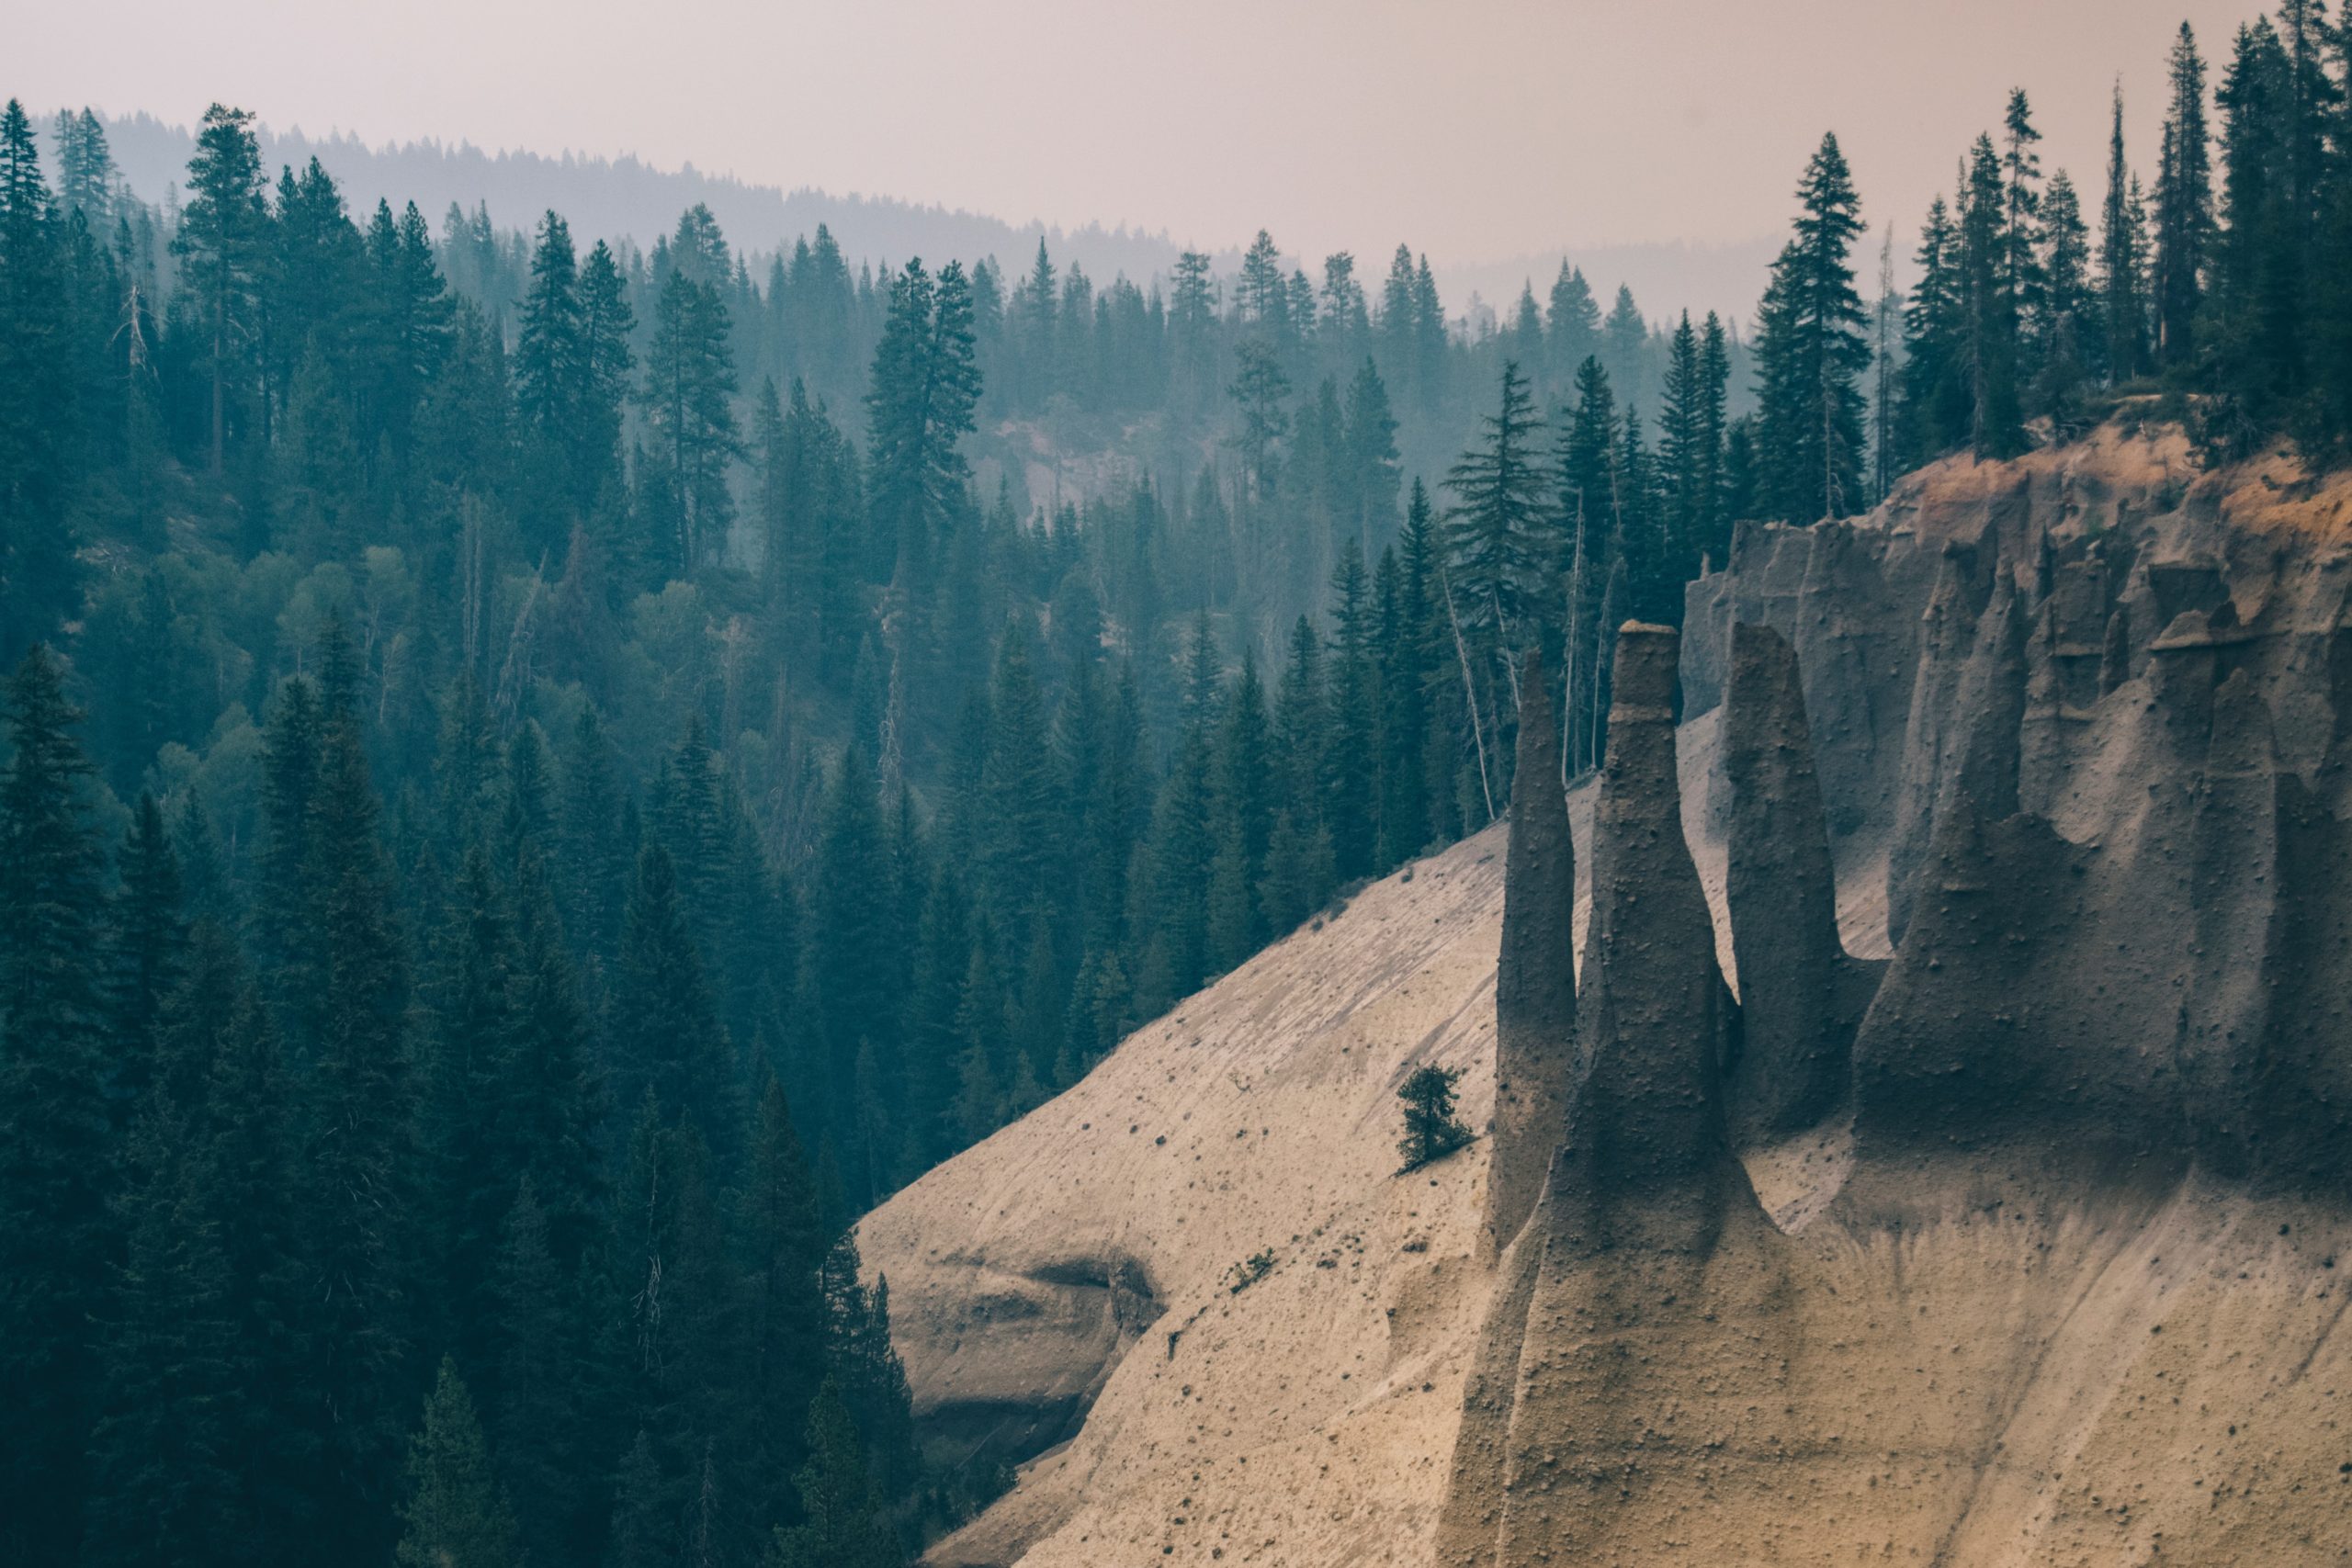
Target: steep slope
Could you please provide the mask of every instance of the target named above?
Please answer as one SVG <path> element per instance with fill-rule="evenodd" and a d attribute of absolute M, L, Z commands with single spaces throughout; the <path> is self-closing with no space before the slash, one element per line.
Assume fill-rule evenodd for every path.
<path fill-rule="evenodd" d="M 1459 1392 L 1459 1359 L 1484 1307 L 1485 1276 L 1472 1257 L 1487 1167 L 1483 1144 L 1409 1177 L 1396 1177 L 1395 1090 L 1416 1066 L 1461 1066 L 1465 1109 L 1481 1119 L 1491 1098 L 1492 987 L 1501 874 L 1498 837 L 1487 834 L 1369 890 L 1319 930 L 1299 932 L 1132 1037 L 1080 1085 L 903 1192 L 865 1222 L 859 1237 L 869 1265 L 890 1280 L 898 1340 L 933 1449 L 1014 1458 L 1068 1440 L 1027 1471 L 1017 1493 L 932 1556 L 934 1562 L 1091 1563 L 1182 1549 L 1187 1560 L 1294 1552 L 1278 1560 L 1410 1562 L 1438 1507 Z"/>

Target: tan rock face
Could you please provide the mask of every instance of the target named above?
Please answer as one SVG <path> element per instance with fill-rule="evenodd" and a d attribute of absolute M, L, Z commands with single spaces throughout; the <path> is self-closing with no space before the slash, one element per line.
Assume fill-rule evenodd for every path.
<path fill-rule="evenodd" d="M 1807 530 L 1743 529 L 1730 571 L 1694 586 L 1684 634 L 1629 627 L 1620 652 L 1609 776 L 1568 802 L 1591 887 L 1577 996 L 1527 1013 L 1520 1059 L 1574 1061 L 1540 1198 L 1494 1266 L 1480 1240 L 1487 1141 L 1415 1177 L 1396 1176 L 1394 1087 L 1425 1060 L 1461 1065 L 1473 1124 L 1489 1120 L 1504 835 L 1495 831 L 1385 883 L 1136 1035 L 1080 1087 L 923 1180 L 866 1222 L 866 1258 L 891 1279 L 900 1346 L 935 1442 L 1050 1450 L 1003 1503 L 933 1555 L 938 1562 L 1581 1563 L 2304 1564 L 2352 1557 L 2352 1344 L 2338 1334 L 2352 1263 L 2352 486 L 2312 486 L 2278 465 L 2199 478 L 2176 441 L 2112 431 L 2065 453 L 1930 471 L 1871 518 Z M 1574 939 L 1551 931 L 1513 946 L 1520 980 L 1568 974 Z M 1734 955 L 1749 966 L 1742 1021 L 1727 986 Z"/>

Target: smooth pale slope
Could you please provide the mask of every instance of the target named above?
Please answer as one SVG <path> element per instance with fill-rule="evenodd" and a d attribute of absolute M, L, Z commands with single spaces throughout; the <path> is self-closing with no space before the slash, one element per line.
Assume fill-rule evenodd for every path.
<path fill-rule="evenodd" d="M 1487 1168 L 1483 1143 L 1412 1176 L 1397 1176 L 1396 1089 L 1424 1063 L 1462 1067 L 1464 1113 L 1482 1124 L 1491 1100 L 1492 989 L 1500 908 L 1501 836 L 1488 832 L 1368 889 L 1335 919 L 1291 937 L 1130 1038 L 1079 1086 L 928 1176 L 865 1220 L 859 1237 L 869 1268 L 890 1280 L 895 1330 L 922 1418 L 963 1433 L 1022 1425 L 1115 1366 L 1076 1440 L 1027 1468 L 1017 1492 L 932 1556 L 943 1562 L 1085 1563 L 1139 1561 L 1172 1545 L 1184 1561 L 1406 1562 L 1423 1556 L 1444 1486 L 1466 1349 L 1483 1313 L 1488 1275 L 1470 1263 Z M 1272 1270 L 1237 1294 L 1233 1267 L 1270 1250 Z"/>
<path fill-rule="evenodd" d="M 889 1280 L 895 1335 L 927 1433 L 945 1446 L 1064 1438 L 1085 1413 L 1076 1438 L 1023 1469 L 1017 1490 L 929 1557 L 934 1564 L 1081 1564 L 1159 1559 L 1305 1564 L 1426 1562 L 1447 1478 L 1467 1358 L 1494 1276 L 1475 1262 L 1488 1156 L 1484 1140 L 1410 1178 L 1396 1175 L 1397 1087 L 1425 1063 L 1460 1067 L 1463 1117 L 1483 1130 L 1491 1111 L 1495 964 L 1501 919 L 1504 829 L 1496 828 L 1372 886 L 1338 915 L 1285 940 L 1133 1035 L 1074 1089 L 939 1168 L 865 1219 L 859 1238 L 868 1269 Z M 1722 852 L 1693 808 L 1687 822 L 1711 898 L 1720 904 Z M 1685 773 L 1712 765 L 1715 718 L 1711 714 L 1684 728 Z M 1264 1279 L 1234 1292 L 1233 1268 L 1264 1250 L 1274 1258 Z M 1589 840 L 1589 790 L 1570 797 L 1579 850 Z"/>

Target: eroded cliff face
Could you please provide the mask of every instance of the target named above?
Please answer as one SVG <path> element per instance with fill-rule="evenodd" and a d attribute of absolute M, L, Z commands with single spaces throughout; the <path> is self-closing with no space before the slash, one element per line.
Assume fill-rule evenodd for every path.
<path fill-rule="evenodd" d="M 2166 443 L 2110 434 L 2096 447 L 1999 468 L 1933 471 L 1869 520 L 1744 535 L 1726 577 L 1696 589 L 1682 661 L 1687 707 L 1721 705 L 1725 753 L 1708 802 L 1727 840 L 1731 945 L 1747 979 L 1736 1040 L 1692 1001 L 1613 1017 L 1584 998 L 1634 988 L 1651 998 L 1702 995 L 1687 966 L 1714 945 L 1681 866 L 1657 859 L 1634 887 L 1595 880 L 1594 927 L 1629 904 L 1645 939 L 1622 954 L 1589 946 L 1576 1026 L 1579 1077 L 1543 1198 L 1505 1257 L 1469 1382 L 1438 1560 L 1476 1564 L 2312 1562 L 2352 1555 L 2352 1347 L 2339 1341 L 2352 1134 L 2352 898 L 2341 795 L 2352 654 L 2339 494 L 2278 468 L 2196 478 Z M 1672 771 L 1611 763 L 1590 852 L 1597 867 L 1645 848 L 1678 813 Z M 1893 958 L 1880 965 L 1847 953 L 1822 906 L 1830 865 L 1883 878 Z M 1628 626 L 1622 646 L 1656 650 L 1658 633 Z M 1908 688 L 1899 732 L 1883 704 Z"/>
<path fill-rule="evenodd" d="M 865 1223 L 867 1261 L 891 1279 L 899 1344 L 934 1443 L 1019 1457 L 1056 1441 L 1004 1502 L 933 1556 L 944 1562 L 1580 1563 L 2290 1564 L 2352 1557 L 2352 1343 L 2337 1336 L 2352 1260 L 2352 484 L 2312 485 L 2282 459 L 2200 475 L 2177 435 L 2117 430 L 2007 465 L 1944 464 L 1862 520 L 1742 531 L 1727 570 L 1693 587 L 1684 629 L 1625 628 L 1606 775 L 1566 798 L 1523 793 L 1509 823 L 1382 885 L 1134 1036 L 1083 1085 L 917 1184 Z M 1424 1060 L 1466 1066 L 1464 1111 L 1493 1135 L 1412 1179 L 1394 1173 L 1394 1086 Z M 1546 727 L 1529 725 L 1521 779 L 1551 778 Z M 1229 1267 L 1264 1247 L 1272 1269 L 1237 1293 Z"/>

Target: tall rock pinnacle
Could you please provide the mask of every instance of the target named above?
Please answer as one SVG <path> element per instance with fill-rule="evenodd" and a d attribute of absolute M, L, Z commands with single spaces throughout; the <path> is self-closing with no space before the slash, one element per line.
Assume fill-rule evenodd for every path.
<path fill-rule="evenodd" d="M 1576 984 L 1573 961 L 1574 849 L 1560 769 L 1556 732 L 1538 653 L 1526 656 L 1509 832 L 1504 912 L 1497 983 L 1496 1110 L 1484 1235 L 1489 1258 L 1498 1255 L 1532 1212 L 1562 1132 L 1575 1063 Z"/>
<path fill-rule="evenodd" d="M 1784 1288 L 1777 1240 L 1729 1144 L 1723 1111 L 1720 1060 L 1734 1007 L 1717 968 L 1708 905 L 1682 828 L 1673 718 L 1679 637 L 1672 628 L 1629 622 L 1618 635 L 1609 745 L 1592 838 L 1593 900 L 1577 1019 L 1581 1060 L 1561 1144 L 1533 1214 L 1506 1253 L 1470 1377 L 1437 1554 L 1441 1563 L 1519 1568 L 1552 1562 L 1628 1562 L 1694 1516 L 1727 1506 L 1688 1483 L 1696 1457 L 1726 1441 L 1759 1447 L 1787 1350 L 1770 1328 L 1766 1304 Z M 1709 1367 L 1705 1390 L 1694 1393 L 1681 1375 L 1684 1353 Z M 1673 1362 L 1653 1353 L 1664 1342 L 1680 1348 Z M 1736 1473 L 1731 1497 L 1752 1479 Z"/>
<path fill-rule="evenodd" d="M 1739 1146 L 1782 1139 L 1821 1120 L 1845 1096 L 1850 1077 L 1850 1043 L 1884 966 L 1848 957 L 1839 938 L 1833 863 L 1795 653 L 1779 633 L 1764 626 L 1734 626 L 1724 716 L 1724 772 L 1730 783 L 1727 894 L 1741 993 L 1741 1049 L 1729 1076 L 1728 1114 Z"/>

